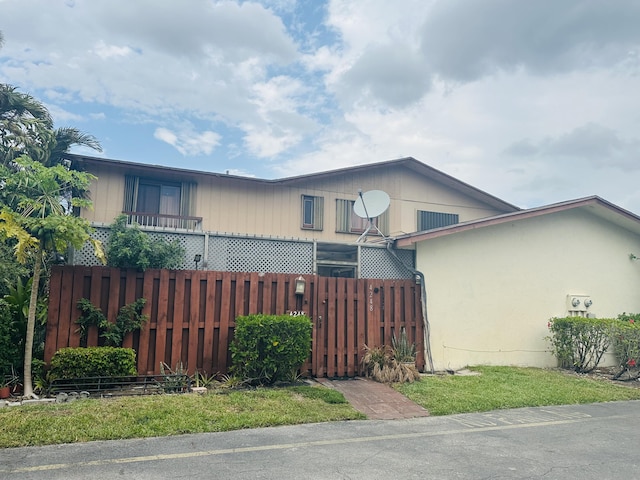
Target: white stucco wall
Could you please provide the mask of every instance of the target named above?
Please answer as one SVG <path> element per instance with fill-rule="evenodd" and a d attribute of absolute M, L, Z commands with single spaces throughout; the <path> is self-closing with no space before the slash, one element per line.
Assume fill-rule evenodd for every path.
<path fill-rule="evenodd" d="M 543 338 L 548 335 L 547 324 L 550 317 L 567 315 L 567 294 L 589 294 L 594 302 L 589 311 L 600 317 L 613 317 L 622 312 L 640 312 L 640 262 L 629 260 L 629 253 L 640 251 L 640 237 L 580 209 L 566 211 L 468 231 L 424 241 L 417 244 L 417 268 L 425 274 L 428 299 L 428 314 L 431 325 L 431 346 L 436 370 L 455 369 L 478 364 L 550 367 L 557 365 L 555 358 L 548 352 L 549 343 Z M 604 361 L 609 363 L 614 359 L 608 355 Z"/>

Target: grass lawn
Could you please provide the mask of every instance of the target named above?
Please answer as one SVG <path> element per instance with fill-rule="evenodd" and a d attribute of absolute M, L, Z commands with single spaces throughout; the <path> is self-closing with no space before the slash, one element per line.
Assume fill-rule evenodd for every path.
<path fill-rule="evenodd" d="M 469 368 L 482 374 L 475 376 L 426 376 L 419 382 L 396 386 L 397 390 L 425 408 L 433 415 L 445 415 L 459 413 L 478 412 L 510 408 L 589 403 L 640 399 L 640 388 L 615 384 L 607 381 L 569 375 L 560 371 L 531 368 L 497 367 L 480 366 Z"/>
<path fill-rule="evenodd" d="M 104 440 L 225 431 L 248 428 L 366 418 L 348 404 L 340 392 L 320 386 L 297 387 L 213 392 L 203 395 L 155 395 L 106 399 L 91 399 L 62 404 L 30 405 L 0 409 L 0 448 Z M 617 385 L 607 381 L 573 376 L 559 371 L 530 368 L 498 367 L 473 367 L 481 376 L 425 376 L 420 382 L 395 386 L 398 390 L 436 415 L 487 411 L 497 409 L 640 399 L 640 388 Z"/>
<path fill-rule="evenodd" d="M 248 390 L 200 395 L 156 395 L 102 399 L 90 399 L 61 404 L 31 405 L 0 408 L 0 448 L 35 445 L 41 445 L 115 439 L 135 438 L 193 433 L 227 431 L 236 429 L 366 418 L 351 407 L 339 392 L 323 387 L 302 386 L 298 387 Z"/>

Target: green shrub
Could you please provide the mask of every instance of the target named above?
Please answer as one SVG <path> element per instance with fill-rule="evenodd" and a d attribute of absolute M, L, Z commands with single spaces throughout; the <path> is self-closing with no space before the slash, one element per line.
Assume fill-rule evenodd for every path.
<path fill-rule="evenodd" d="M 111 226 L 111 230 L 107 250 L 107 262 L 109 266 L 124 268 L 133 268 L 144 270 L 148 268 L 167 269 L 177 268 L 182 264 L 185 252 L 177 240 L 169 242 L 162 239 L 152 239 L 147 233 L 143 232 L 137 224 L 127 225 L 127 216 L 119 215 Z"/>
<path fill-rule="evenodd" d="M 309 356 L 311 349 L 312 322 L 307 316 L 271 315 L 250 315 L 237 317 L 236 322 L 234 340 L 230 346 L 232 357 L 232 365 L 231 372 L 255 384 L 272 384 L 277 381 L 292 380 L 301 366 Z"/>
<path fill-rule="evenodd" d="M 638 369 L 640 361 L 640 314 L 629 314 L 623 313 L 617 317 L 619 321 L 614 322 L 612 328 L 612 341 L 614 354 L 620 366 L 620 371 L 613 377 L 618 378 L 625 372 Z"/>
<path fill-rule="evenodd" d="M 615 320 L 609 319 L 598 319 L 579 317 L 552 318 L 547 325 L 552 335 L 548 338 L 552 346 L 552 352 L 556 357 L 562 367 L 571 368 L 580 373 L 587 373 L 596 368 L 605 352 L 609 347 L 611 340 L 612 325 Z"/>
<path fill-rule="evenodd" d="M 135 352 L 134 349 L 110 347 L 82 347 L 78 348 L 64 348 L 57 351 L 51 359 L 49 376 L 50 380 L 59 379 L 67 379 L 87 377 L 123 377 L 137 375 Z"/>
<path fill-rule="evenodd" d="M 4 295 L 3 299 L 8 305 L 11 314 L 11 318 L 0 320 L 4 324 L 0 326 L 1 335 L 5 336 L 5 340 L 0 340 L 0 357 L 11 356 L 11 361 L 16 371 L 21 374 L 23 365 L 28 313 L 31 291 L 32 279 L 24 280 L 21 276 L 10 282 L 6 282 L 8 293 Z M 48 304 L 47 293 L 40 291 L 36 309 L 36 319 L 32 352 L 34 358 L 43 359 L 44 351 L 44 342 L 46 331 L 46 324 Z M 9 343 L 6 339 L 7 333 L 11 338 Z M 6 306 L 2 306 L 3 314 Z"/>
<path fill-rule="evenodd" d="M 0 300 L 0 378 L 11 373 L 11 366 L 22 366 L 21 362 L 24 354 L 21 350 L 21 343 L 16 342 L 16 332 L 18 329 L 10 305 L 3 300 Z"/>

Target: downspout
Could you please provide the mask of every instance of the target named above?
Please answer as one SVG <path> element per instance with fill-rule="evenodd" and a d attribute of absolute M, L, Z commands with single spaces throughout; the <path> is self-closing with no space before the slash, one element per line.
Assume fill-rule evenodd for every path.
<path fill-rule="evenodd" d="M 421 291 L 422 314 L 423 332 L 424 354 L 425 358 L 428 363 L 430 373 L 435 373 L 433 363 L 430 344 L 430 326 L 427 313 L 427 297 L 425 277 L 423 273 L 412 267 L 404 263 L 402 260 L 391 247 L 391 241 L 387 238 L 386 241 L 387 251 L 405 268 L 420 279 Z"/>

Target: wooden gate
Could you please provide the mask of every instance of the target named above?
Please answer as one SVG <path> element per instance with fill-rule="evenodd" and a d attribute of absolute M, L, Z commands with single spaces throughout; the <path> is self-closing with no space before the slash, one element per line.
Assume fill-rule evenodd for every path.
<path fill-rule="evenodd" d="M 232 340 L 236 316 L 256 313 L 279 314 L 301 310 L 314 321 L 312 353 L 304 369 L 315 376 L 342 377 L 357 375 L 364 344 L 374 346 L 391 343 L 392 335 L 404 326 L 409 340 L 415 343 L 418 353 L 417 364 L 420 369 L 424 366 L 422 322 L 419 286 L 410 280 L 385 280 L 333 278 L 305 275 L 305 291 L 303 295 L 295 294 L 295 280 L 299 275 L 198 271 L 148 270 L 144 272 L 103 267 L 62 266 L 53 268 L 50 285 L 49 312 L 45 345 L 45 363 L 60 348 L 81 345 L 76 323 L 80 313 L 76 306 L 79 299 L 86 298 L 101 309 L 110 321 L 115 321 L 119 309 L 141 297 L 147 300 L 144 311 L 150 320 L 141 331 L 125 336 L 124 346 L 137 350 L 138 371 L 142 374 L 158 374 L 161 361 L 173 367 L 181 361 L 192 374 L 196 369 L 212 374 L 227 372 L 230 365 L 229 345 Z M 87 345 L 100 345 L 97 329 L 90 328 Z"/>

